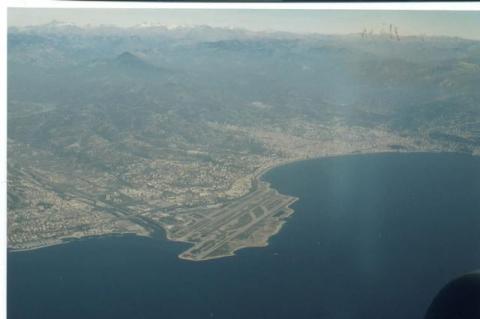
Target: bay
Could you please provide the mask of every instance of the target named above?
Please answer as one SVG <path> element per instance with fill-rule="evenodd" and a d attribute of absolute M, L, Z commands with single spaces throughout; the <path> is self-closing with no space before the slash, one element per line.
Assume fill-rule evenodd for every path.
<path fill-rule="evenodd" d="M 453 154 L 392 153 L 335 157 L 298 162 L 275 168 L 264 176 L 279 192 L 301 198 L 292 207 L 295 211 L 278 234 L 271 238 L 268 247 L 239 250 L 237 256 L 201 262 L 184 261 L 176 256 L 189 245 L 167 241 L 162 234 L 152 239 L 133 236 L 117 236 L 87 239 L 32 251 L 8 253 L 8 318 L 23 318 L 228 318 L 340 318 L 421 318 L 436 292 L 448 281 L 465 272 L 480 268 L 480 159 L 469 155 Z"/>

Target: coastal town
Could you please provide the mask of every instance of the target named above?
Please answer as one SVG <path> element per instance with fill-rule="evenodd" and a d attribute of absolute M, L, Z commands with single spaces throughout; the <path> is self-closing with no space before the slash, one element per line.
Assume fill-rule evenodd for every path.
<path fill-rule="evenodd" d="M 134 163 L 122 177 L 126 183 L 119 183 L 111 176 L 87 176 L 75 179 L 75 185 L 71 185 L 65 177 L 39 168 L 19 168 L 18 172 L 26 197 L 21 207 L 11 208 L 9 216 L 9 247 L 13 250 L 33 249 L 58 244 L 77 238 L 116 234 L 134 234 L 147 237 L 160 227 L 166 231 L 169 240 L 197 243 L 194 247 L 181 254 L 182 258 L 194 260 L 212 259 L 216 254 L 195 253 L 204 242 L 213 242 L 217 236 L 224 238 L 223 232 L 211 238 L 210 232 L 204 231 L 205 240 L 193 239 L 189 231 L 180 236 L 182 230 L 199 224 L 198 216 L 211 216 L 223 217 L 236 212 L 230 208 L 237 202 L 248 203 L 244 196 L 258 193 L 254 184 L 261 183 L 261 175 L 270 169 L 289 162 L 331 156 L 379 152 L 418 151 L 445 151 L 445 146 L 431 144 L 427 141 L 415 140 L 397 136 L 384 131 L 367 130 L 339 127 L 332 129 L 321 127 L 316 132 L 313 128 L 302 136 L 295 136 L 273 130 L 252 130 L 249 134 L 260 141 L 270 150 L 271 157 L 248 154 L 239 154 L 227 156 L 212 163 L 194 159 L 202 153 L 190 151 L 180 160 L 155 159 L 147 163 Z M 223 248 L 223 253 L 216 256 L 230 255 L 239 248 L 266 245 L 269 237 L 279 231 L 283 222 L 293 211 L 287 207 L 292 203 L 287 195 L 285 204 L 267 212 L 273 215 L 282 209 L 288 213 L 264 219 L 262 223 L 264 230 L 258 230 L 262 235 L 251 234 L 242 241 L 237 241 L 238 235 L 222 241 L 228 243 L 229 248 Z M 214 225 L 219 229 L 223 227 L 230 228 L 244 215 Z M 236 134 L 247 134 L 245 129 L 228 126 L 221 129 Z M 244 212 L 251 215 L 254 207 Z M 256 223 L 255 218 L 245 225 Z M 10 183 L 11 188 L 20 186 Z M 13 154 L 15 145 L 10 145 Z M 322 136 L 319 131 L 328 133 Z M 258 204 L 259 210 L 265 207 Z"/>
<path fill-rule="evenodd" d="M 233 255 L 240 248 L 265 246 L 294 212 L 296 198 L 279 193 L 262 179 L 265 173 L 287 163 L 336 156 L 390 152 L 455 152 L 480 156 L 480 137 L 476 82 L 478 42 L 463 39 L 403 37 L 400 42 L 396 37 L 361 33 L 344 36 L 263 33 L 211 28 L 171 29 L 159 28 L 69 28 L 55 23 L 34 28 L 9 28 L 8 163 L 8 246 L 11 251 L 36 249 L 89 237 L 131 234 L 189 243 L 190 247 L 178 255 L 182 259 L 198 261 Z M 430 60 L 440 50 L 446 54 Z"/>

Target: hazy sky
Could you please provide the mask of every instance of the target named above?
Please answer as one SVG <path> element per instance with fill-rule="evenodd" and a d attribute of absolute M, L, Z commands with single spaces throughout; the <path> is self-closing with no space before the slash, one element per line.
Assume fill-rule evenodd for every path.
<path fill-rule="evenodd" d="M 8 9 L 8 20 L 9 26 L 19 26 L 43 24 L 56 20 L 83 25 L 90 24 L 94 25 L 105 24 L 128 26 L 144 23 L 156 23 L 168 25 L 207 25 L 225 27 L 238 27 L 253 30 L 270 30 L 332 34 L 341 33 L 353 33 L 360 32 L 363 28 L 379 30 L 383 24 L 393 24 L 398 26 L 399 33 L 404 35 L 415 34 L 456 36 L 474 39 L 480 39 L 480 11 L 465 12 L 443 11 L 381 11 L 297 10 L 256 10 L 248 9 L 224 10 L 202 9 L 73 9 Z"/>

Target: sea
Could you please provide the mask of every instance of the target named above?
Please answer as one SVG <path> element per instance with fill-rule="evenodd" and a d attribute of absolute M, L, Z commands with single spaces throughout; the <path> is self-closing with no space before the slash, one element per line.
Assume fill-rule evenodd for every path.
<path fill-rule="evenodd" d="M 87 239 L 31 251 L 8 253 L 8 291 L 7 310 L 9 319 L 73 319 L 80 318 L 151 319 L 155 318 L 176 319 L 212 318 L 231 319 L 357 319 L 411 319 L 422 318 L 430 302 L 441 287 L 456 276 L 480 268 L 480 158 L 468 155 L 444 153 L 386 153 L 382 154 L 343 156 L 297 162 L 275 168 L 262 177 L 282 193 L 300 198 L 292 207 L 295 211 L 287 220 L 281 231 L 271 238 L 268 247 L 241 249 L 235 256 L 200 262 L 182 260 L 177 257 L 189 245 L 166 240 L 163 233 L 147 238 L 133 236 L 114 236 Z"/>

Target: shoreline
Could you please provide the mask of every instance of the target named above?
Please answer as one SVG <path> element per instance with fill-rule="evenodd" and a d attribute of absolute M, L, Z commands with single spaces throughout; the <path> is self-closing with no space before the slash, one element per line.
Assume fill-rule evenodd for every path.
<path fill-rule="evenodd" d="M 98 239 L 112 237 L 120 237 L 133 236 L 137 237 L 152 238 L 148 235 L 143 235 L 135 233 L 129 232 L 123 233 L 112 233 L 108 234 L 92 235 L 81 237 L 70 237 L 60 238 L 57 240 L 55 240 L 50 243 L 45 245 L 28 247 L 22 248 L 13 248 L 7 247 L 7 253 L 18 253 L 32 251 L 50 247 L 65 245 L 74 242 L 82 241 L 83 240 Z"/>
<path fill-rule="evenodd" d="M 270 183 L 262 179 L 265 174 L 278 167 L 295 163 L 312 160 L 318 160 L 330 158 L 359 155 L 390 154 L 443 154 L 441 153 L 449 154 L 468 155 L 474 157 L 480 157 L 473 154 L 440 150 L 433 150 L 429 151 L 423 150 L 382 150 L 374 151 L 370 150 L 361 150 L 353 152 L 341 154 L 330 154 L 315 156 L 301 157 L 278 162 L 271 165 L 259 168 L 258 172 L 254 173 L 253 181 L 265 183 L 271 188 L 277 191 L 275 188 L 271 187 Z M 153 238 L 152 234 L 144 235 L 136 233 L 126 232 L 124 233 L 113 233 L 87 236 L 83 237 L 67 237 L 54 240 L 48 244 L 22 248 L 12 248 L 7 246 L 7 253 L 18 253 L 31 251 L 56 246 L 63 245 L 81 240 L 96 239 L 107 237 L 121 237 L 131 235 L 142 237 Z M 231 254 L 217 257 L 200 260 L 196 260 L 180 257 L 183 252 L 178 255 L 179 259 L 191 261 L 206 261 L 226 257 L 235 256 L 235 252 L 241 249 L 246 248 L 265 247 L 269 245 L 268 239 L 264 245 L 260 246 L 247 246 L 236 248 Z M 170 241 L 175 242 L 189 244 L 194 244 L 193 242 L 177 240 L 171 238 L 167 229 L 160 225 L 157 225 L 161 227 L 164 233 L 164 238 Z M 287 207 L 291 212 L 285 217 L 287 218 L 294 214 L 294 210 L 289 207 L 301 198 L 288 195 L 295 198 Z M 256 191 L 256 185 L 245 194 L 228 202 L 239 200 L 244 197 Z M 283 222 L 278 228 L 269 238 L 279 233 L 285 222 Z"/>
<path fill-rule="evenodd" d="M 283 227 L 287 223 L 285 219 L 290 217 L 295 212 L 292 208 L 288 207 L 293 204 L 300 199 L 298 197 L 294 197 L 292 201 L 287 207 L 288 211 L 288 215 L 284 217 L 280 220 L 273 233 L 270 234 L 269 238 L 265 241 L 256 245 L 242 245 L 238 247 L 233 250 L 228 254 L 215 256 L 215 257 L 206 258 L 199 260 L 193 259 L 186 257 L 182 256 L 183 253 L 176 256 L 180 259 L 195 262 L 202 262 L 214 260 L 223 258 L 228 257 L 232 257 L 237 255 L 236 252 L 242 249 L 249 248 L 262 248 L 266 247 L 270 245 L 270 239 L 279 233 Z"/>
<path fill-rule="evenodd" d="M 362 155 L 392 154 L 443 154 L 441 153 L 450 154 L 469 155 L 473 157 L 480 156 L 467 153 L 458 152 L 441 150 L 430 150 L 432 151 L 424 150 L 383 150 L 371 151 L 371 149 L 366 150 L 361 150 L 348 153 L 330 154 L 315 156 L 301 157 L 280 162 L 266 167 L 256 174 L 254 178 L 259 179 L 268 172 L 278 167 L 295 163 L 299 163 L 305 161 L 314 160 L 329 159 L 339 157 Z"/>
<path fill-rule="evenodd" d="M 339 157 L 362 155 L 393 154 L 439 154 L 443 153 L 448 154 L 459 154 L 473 156 L 475 157 L 476 155 L 466 153 L 454 152 L 440 150 L 436 151 L 414 150 L 381 150 L 373 151 L 369 150 L 361 150 L 349 153 L 341 154 L 329 154 L 316 156 L 296 158 L 287 160 L 260 168 L 259 172 L 255 173 L 253 180 L 258 183 L 265 183 L 270 188 L 278 192 L 270 183 L 262 179 L 265 174 L 276 168 L 287 165 L 300 162 L 314 160 L 329 159 Z M 279 220 L 279 224 L 274 231 L 262 245 L 243 245 L 236 248 L 229 253 L 224 255 L 219 255 L 214 257 L 206 258 L 199 260 L 182 256 L 183 252 L 178 255 L 178 258 L 189 261 L 198 262 L 207 261 L 227 257 L 231 257 L 235 256 L 237 251 L 246 248 L 256 248 L 267 247 L 270 243 L 270 239 L 274 236 L 278 234 L 286 223 L 284 219 L 288 218 L 296 212 L 290 206 L 301 198 L 286 194 L 284 194 L 293 198 L 292 202 L 286 206 L 288 213 L 285 217 Z M 194 245 L 194 242 L 171 239 L 168 235 L 167 230 L 165 230 L 168 240 Z M 231 200 L 233 201 L 238 200 L 256 191 L 256 186 L 253 186 L 250 191 L 236 199 Z"/>

